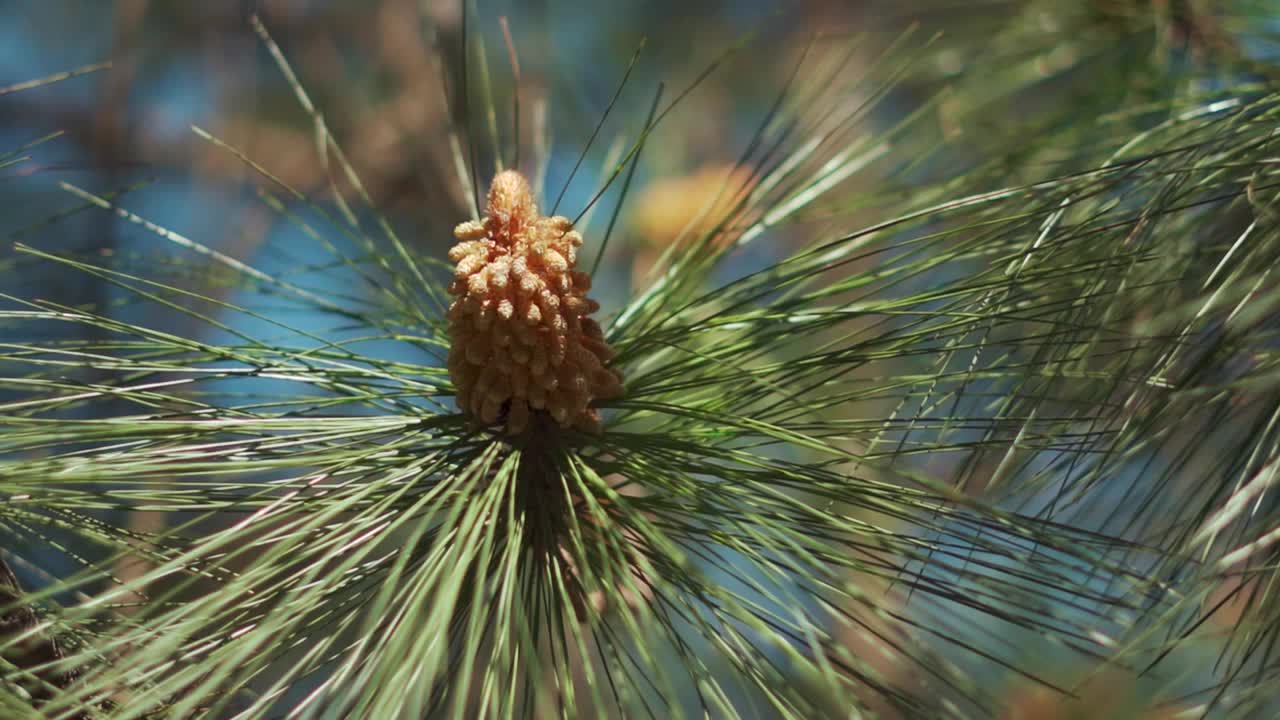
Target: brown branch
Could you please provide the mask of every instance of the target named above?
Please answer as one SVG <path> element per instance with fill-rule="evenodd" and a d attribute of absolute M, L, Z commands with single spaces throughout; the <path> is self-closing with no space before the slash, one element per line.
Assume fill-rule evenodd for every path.
<path fill-rule="evenodd" d="M 77 678 L 75 670 L 56 670 L 56 666 L 65 656 L 55 636 L 31 633 L 39 625 L 39 618 L 31 606 L 23 602 L 23 592 L 16 575 L 6 561 L 0 555 L 0 658 L 5 666 L 6 681 L 18 686 L 30 696 L 35 707 L 45 704 Z"/>

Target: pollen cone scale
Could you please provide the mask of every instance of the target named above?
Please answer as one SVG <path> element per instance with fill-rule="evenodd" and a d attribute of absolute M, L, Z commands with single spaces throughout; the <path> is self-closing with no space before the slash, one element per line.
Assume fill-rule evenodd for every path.
<path fill-rule="evenodd" d="M 541 217 L 525 177 L 510 169 L 495 176 L 487 197 L 486 215 L 480 220 L 461 223 L 454 230 L 459 243 L 450 250 L 449 257 L 457 266 L 449 291 L 455 297 L 447 313 L 451 345 L 447 366 L 457 390 L 458 408 L 486 425 L 504 422 L 509 432 L 520 433 L 539 417 L 548 417 L 560 426 L 599 434 L 602 421 L 593 401 L 622 395 L 622 375 L 607 365 L 614 354 L 605 341 L 600 326 L 590 316 L 600 305 L 587 296 L 591 286 L 589 274 L 574 270 L 582 238 L 565 216 Z"/>

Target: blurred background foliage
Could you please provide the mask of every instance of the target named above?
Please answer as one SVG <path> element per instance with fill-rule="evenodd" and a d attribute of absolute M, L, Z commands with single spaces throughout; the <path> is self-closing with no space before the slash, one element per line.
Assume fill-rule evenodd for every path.
<path fill-rule="evenodd" d="M 215 343 L 218 333 L 96 276 L 14 251 L 14 241 L 79 259 L 107 258 L 125 272 L 161 272 L 215 302 L 237 298 L 239 280 L 218 266 L 170 259 L 165 243 L 130 220 L 95 211 L 59 182 L 118 200 L 140 216 L 326 297 L 341 298 L 349 278 L 327 270 L 304 229 L 257 201 L 262 180 L 237 156 L 191 132 L 194 124 L 305 194 L 323 195 L 331 186 L 312 124 L 248 20 L 256 12 L 278 41 L 383 215 L 417 255 L 444 258 L 454 225 L 475 211 L 464 155 L 483 179 L 500 162 L 532 168 L 546 205 L 586 208 L 629 146 L 622 133 L 644 121 L 660 82 L 670 97 L 710 70 L 646 143 L 595 284 L 606 313 L 619 309 L 696 236 L 724 248 L 769 212 L 739 214 L 723 189 L 752 181 L 738 161 L 803 56 L 815 55 L 800 82 L 820 83 L 825 62 L 869 81 L 812 109 L 842 127 L 836 141 L 815 150 L 833 157 L 859 142 L 877 149 L 867 171 L 834 178 L 834 190 L 758 241 L 734 250 L 713 270 L 715 283 L 748 276 L 827 235 L 858 232 L 906 212 L 936 206 L 900 224 L 923 248 L 852 257 L 838 272 L 855 277 L 919 251 L 927 260 L 900 282 L 919 293 L 961 277 L 974 286 L 990 280 L 989 308 L 1034 314 L 994 329 L 979 321 L 955 343 L 868 360 L 858 377 L 910 376 L 901 394 L 875 393 L 825 408 L 834 443 L 977 501 L 1124 540 L 1123 558 L 1173 596 L 1148 625 L 1134 621 L 1144 608 L 1117 609 L 1084 654 L 1030 631 L 986 630 L 984 614 L 959 612 L 942 635 L 961 642 L 994 641 L 1019 672 L 940 639 L 935 650 L 966 670 L 1006 718 L 1271 717 L 1277 709 L 1266 687 L 1275 680 L 1277 505 L 1270 490 L 1280 455 L 1271 269 L 1277 244 L 1274 132 L 1280 61 L 1276 3 L 1244 0 L 808 1 L 480 0 L 465 18 L 457 0 L 219 2 L 11 0 L 0 5 L 0 87 L 108 61 L 111 68 L 0 95 L 0 149 L 30 146 L 0 168 L 0 293 L 101 309 L 117 319 Z M 39 589 L 95 560 L 93 548 L 52 548 L 12 532 L 13 584 Z M 838 638 L 897 686 L 920 689 L 919 669 L 884 650 L 868 629 Z M 24 324 L 0 331 L 25 343 L 58 343 L 93 326 Z M 963 376 L 983 354 L 1036 369 L 1017 381 Z M 164 512 L 108 509 L 103 517 L 140 534 L 169 523 Z M 588 237 L 604 235 L 620 198 L 605 195 L 585 220 Z M 331 318 L 295 311 L 293 327 L 342 334 Z M 854 578 L 870 596 L 897 582 L 870 574 Z M 1105 652 L 1131 641 L 1144 652 L 1110 665 Z M 876 596 L 911 613 L 910 594 Z M 870 707 L 892 718 L 903 711 L 869 696 Z M 142 561 L 124 558 L 115 573 L 126 580 Z M 26 389 L 8 384 L 0 400 L 19 401 Z M 521 71 L 514 81 L 503 18 Z M 69 410 L 112 416 L 110 403 Z M 987 192 L 1008 202 L 958 204 Z"/>

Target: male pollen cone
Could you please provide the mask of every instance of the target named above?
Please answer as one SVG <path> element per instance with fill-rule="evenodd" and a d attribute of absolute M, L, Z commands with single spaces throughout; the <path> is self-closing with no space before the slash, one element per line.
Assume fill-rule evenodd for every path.
<path fill-rule="evenodd" d="M 489 190 L 485 218 L 459 224 L 454 231 L 460 242 L 448 252 L 456 266 L 449 292 L 456 297 L 447 311 L 451 341 L 448 365 L 460 409 L 488 425 L 504 419 L 509 433 L 523 432 L 537 412 L 546 412 L 559 426 L 597 433 L 601 430 L 600 413 L 591 406 L 594 400 L 615 397 L 623 393 L 621 373 L 606 366 L 614 354 L 604 340 L 601 328 L 589 315 L 598 309 L 598 303 L 586 296 L 591 284 L 589 274 L 574 270 L 582 238 L 565 216 L 542 217 L 534 203 L 529 185 L 521 174 L 510 169 L 496 175 Z"/>

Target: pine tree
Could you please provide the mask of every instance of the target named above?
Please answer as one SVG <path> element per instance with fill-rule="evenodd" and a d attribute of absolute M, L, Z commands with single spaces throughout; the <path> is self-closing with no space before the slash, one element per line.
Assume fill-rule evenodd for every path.
<path fill-rule="evenodd" d="M 1268 684 L 1275 671 L 1278 440 L 1272 269 L 1278 254 L 1275 55 L 1268 2 L 1019 0 L 976 11 L 945 2 L 864 7 L 875 32 L 778 35 L 766 22 L 676 77 L 654 80 L 643 68 L 652 37 L 614 68 L 609 104 L 584 127 L 573 168 L 555 170 L 545 128 L 558 96 L 529 78 L 530 49 L 551 50 L 482 2 L 460 8 L 456 27 L 425 10 L 414 17 L 435 52 L 438 130 L 423 143 L 420 227 L 387 210 L 396 182 L 371 183 L 328 113 L 343 93 L 295 63 L 290 39 L 256 16 L 245 19 L 290 99 L 292 122 L 309 129 L 314 177 L 298 179 L 217 131 L 195 126 L 190 140 L 253 178 L 254 206 L 306 243 L 239 254 L 216 242 L 223 227 L 170 227 L 135 207 L 141 185 L 90 188 L 39 167 L 57 132 L 0 155 L 8 180 L 57 191 L 75 205 L 13 233 L 0 290 L 0 715 L 17 718 L 818 717 L 1269 717 L 1277 711 Z M 724 132 L 737 157 L 681 175 L 662 171 L 697 147 L 702 97 L 721 82 L 751 131 Z M 137 245 L 64 247 L 58 232 L 74 221 L 129 235 Z M 115 69 L 97 65 L 0 90 L 0 99 L 52 89 Z M 558 67 L 570 88 L 597 69 Z M 759 75 L 764 64 L 779 70 L 762 103 Z M 68 277 L 91 284 L 96 298 L 70 291 Z"/>

